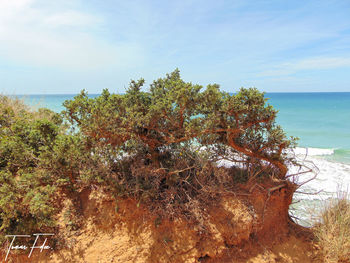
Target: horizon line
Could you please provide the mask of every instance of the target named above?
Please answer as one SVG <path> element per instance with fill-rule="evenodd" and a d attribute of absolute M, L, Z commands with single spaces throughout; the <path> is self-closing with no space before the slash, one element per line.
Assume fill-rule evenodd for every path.
<path fill-rule="evenodd" d="M 301 94 L 320 93 L 350 93 L 350 91 L 305 91 L 301 92 L 297 91 L 279 92 L 275 92 L 260 91 L 267 94 Z M 80 94 L 80 92 L 78 93 L 40 93 L 20 94 L 5 94 L 0 93 L 0 95 L 7 96 L 31 96 L 36 95 L 45 96 L 64 95 L 75 95 L 73 96 Z M 86 93 L 89 95 L 100 95 L 103 93 Z M 227 92 L 230 94 L 238 92 L 239 91 L 234 91 L 236 92 Z M 116 94 L 125 94 L 125 92 L 123 93 L 113 93 Z M 226 92 L 228 91 L 223 91 Z"/>

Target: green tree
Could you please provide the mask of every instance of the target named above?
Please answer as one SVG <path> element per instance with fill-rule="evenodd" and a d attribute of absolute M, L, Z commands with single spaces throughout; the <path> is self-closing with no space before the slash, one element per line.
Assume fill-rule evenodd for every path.
<path fill-rule="evenodd" d="M 200 85 L 190 83 L 181 79 L 179 71 L 175 71 L 154 81 L 146 91 L 142 89 L 145 80 L 132 81 L 125 94 L 111 94 L 108 90 L 104 90 L 101 95 L 90 99 L 85 91 L 73 99 L 64 103 L 66 117 L 81 135 L 93 157 L 98 156 L 98 166 L 106 165 L 101 180 L 114 194 L 131 196 L 147 204 L 150 209 L 166 216 L 185 215 L 196 218 L 205 215 L 195 212 L 205 207 L 208 202 L 217 201 L 221 193 L 230 191 L 236 182 L 265 176 L 274 177 L 279 180 L 285 180 L 288 164 L 293 161 L 284 150 L 294 146 L 296 140 L 287 138 L 281 127 L 275 123 L 277 111 L 267 104 L 263 93 L 254 88 L 246 89 L 242 88 L 238 93 L 233 95 L 220 91 L 219 85 L 213 83 L 204 88 Z M 221 159 L 233 160 L 236 165 L 235 170 L 220 168 L 215 162 Z"/>
<path fill-rule="evenodd" d="M 169 217 L 185 216 L 201 221 L 208 202 L 216 202 L 221 195 L 231 191 L 235 183 L 258 178 L 280 180 L 286 180 L 287 166 L 293 159 L 287 156 L 286 150 L 295 145 L 295 140 L 287 138 L 281 127 L 276 124 L 276 111 L 268 104 L 264 94 L 254 88 L 244 89 L 233 95 L 221 91 L 218 84 L 212 84 L 205 87 L 182 80 L 179 71 L 175 71 L 154 81 L 147 90 L 143 90 L 144 80 L 132 81 L 125 94 L 112 94 L 106 89 L 97 98 L 89 98 L 85 91 L 63 104 L 66 108 L 62 116 L 47 109 L 31 110 L 19 101 L 0 95 L 0 234 L 54 230 L 55 225 L 54 215 L 60 210 L 60 200 L 63 194 L 74 201 L 75 209 L 79 210 L 79 190 L 96 184 L 112 195 L 132 197 L 147 205 L 151 211 Z M 237 167 L 227 169 L 216 165 L 219 159 L 232 160 Z"/>
<path fill-rule="evenodd" d="M 259 167 L 269 165 L 274 168 L 274 174 L 279 178 L 284 178 L 287 172 L 287 165 L 288 159 L 285 150 L 294 145 L 294 139 L 287 139 L 282 129 L 275 123 L 277 111 L 267 104 L 263 94 L 254 88 L 246 89 L 242 88 L 238 93 L 231 95 L 220 90 L 217 84 L 209 85 L 203 90 L 202 86 L 186 82 L 181 79 L 179 71 L 176 70 L 164 78 L 160 78 L 152 83 L 148 92 L 140 90 L 144 83 L 143 79 L 131 82 L 126 94 L 122 95 L 110 94 L 107 90 L 103 91 L 102 95 L 94 99 L 89 99 L 84 91 L 73 100 L 65 103 L 67 116 L 72 123 L 78 126 L 84 135 L 93 139 L 95 143 L 112 145 L 119 150 L 129 151 L 133 145 L 136 152 L 142 148 L 155 168 L 164 167 L 163 157 L 174 153 L 173 149 L 186 142 L 195 142 L 207 147 L 219 149 L 228 148 L 231 154 L 238 154 L 246 161 Z"/>

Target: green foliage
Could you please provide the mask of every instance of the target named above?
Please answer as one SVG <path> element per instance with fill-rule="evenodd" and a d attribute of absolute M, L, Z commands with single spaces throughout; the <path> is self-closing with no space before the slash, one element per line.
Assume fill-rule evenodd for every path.
<path fill-rule="evenodd" d="M 246 89 L 242 88 L 237 94 L 232 95 L 220 91 L 218 84 L 209 85 L 205 88 L 182 80 L 177 69 L 164 78 L 160 78 L 151 84 L 148 91 L 143 91 L 144 80 L 132 81 L 125 94 L 111 94 L 108 90 L 104 90 L 101 95 L 93 99 L 84 91 L 72 100 L 65 102 L 65 116 L 73 126 L 77 126 L 82 137 L 92 153 L 97 153 L 109 169 L 105 169 L 103 181 L 114 191 L 121 195 L 133 196 L 157 210 L 173 215 L 177 213 L 190 214 L 190 210 L 199 203 L 204 203 L 217 197 L 216 193 L 228 191 L 235 181 L 246 182 L 249 178 L 268 174 L 281 180 L 285 178 L 288 162 L 292 161 L 284 151 L 295 144 L 294 139 L 287 139 L 282 129 L 275 122 L 277 111 L 267 104 L 263 93 L 254 88 Z M 218 159 L 224 159 L 242 163 L 243 167 L 230 173 L 226 170 L 218 168 L 215 164 Z"/>
<path fill-rule="evenodd" d="M 57 137 L 60 131 L 61 118 L 56 114 L 48 110 L 40 110 L 37 112 L 32 112 L 18 100 L 12 100 L 7 97 L 0 96 L 0 133 L 0 233 L 2 233 L 0 243 L 5 234 L 13 234 L 47 229 L 53 227 L 53 222 L 51 216 L 55 210 L 52 198 L 56 190 L 56 186 L 41 173 L 39 164 L 44 153 L 52 151 Z"/>
<path fill-rule="evenodd" d="M 64 193 L 77 202 L 79 189 L 98 185 L 115 197 L 127 196 L 135 198 L 139 204 L 145 204 L 161 218 L 184 216 L 201 222 L 205 213 L 203 209 L 210 202 L 216 202 L 221 195 L 233 191 L 234 185 L 258 177 L 262 179 L 271 176 L 279 180 L 285 180 L 288 162 L 293 161 L 285 154 L 285 150 L 294 145 L 295 141 L 286 137 L 282 129 L 275 122 L 277 112 L 267 103 L 263 93 L 254 88 L 241 90 L 233 95 L 220 91 L 218 84 L 212 84 L 205 87 L 181 80 L 179 70 L 175 71 L 151 83 L 148 91 L 142 90 L 144 80 L 132 81 L 125 94 L 112 94 L 105 89 L 100 96 L 91 99 L 84 90 L 72 100 L 66 101 L 63 116 L 47 109 L 31 110 L 18 100 L 0 96 L 0 234 L 11 234 L 54 230 L 55 224 L 54 215 L 61 209 L 60 198 Z M 80 225 L 76 206 L 66 211 L 65 219 L 72 230 Z M 217 166 L 218 160 L 228 160 L 240 165 L 231 169 Z"/>
<path fill-rule="evenodd" d="M 117 151 L 137 154 L 143 152 L 150 155 L 153 165 L 158 166 L 162 163 L 163 156 L 169 154 L 174 155 L 177 148 L 182 147 L 180 143 L 191 142 L 196 142 L 203 146 L 214 148 L 218 150 L 228 149 L 232 152 L 245 156 L 254 161 L 256 166 L 269 164 L 274 168 L 276 176 L 281 178 L 285 177 L 287 156 L 284 154 L 284 150 L 294 145 L 294 141 L 287 139 L 282 129 L 275 123 L 276 113 L 272 106 L 266 104 L 266 100 L 263 93 L 254 88 L 248 89 L 241 89 L 235 96 L 220 91 L 218 85 L 208 85 L 204 91 L 202 86 L 184 82 L 180 77 L 179 71 L 176 70 L 164 78 L 158 79 L 151 84 L 149 92 L 140 91 L 145 80 L 132 81 L 125 95 L 110 94 L 107 90 L 103 91 L 102 95 L 94 99 L 90 99 L 84 91 L 73 100 L 65 102 L 67 118 L 74 124 L 78 126 L 85 137 L 91 138 L 93 145 L 113 145 Z"/>

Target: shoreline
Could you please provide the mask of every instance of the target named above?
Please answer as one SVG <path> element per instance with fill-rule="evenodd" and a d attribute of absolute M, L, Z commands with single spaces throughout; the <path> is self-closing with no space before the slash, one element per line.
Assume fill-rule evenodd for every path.
<path fill-rule="evenodd" d="M 301 186 L 293 196 L 293 204 L 291 205 L 290 212 L 297 218 L 299 218 L 298 223 L 306 227 L 310 227 L 315 224 L 317 219 L 327 203 L 334 199 L 341 197 L 347 197 L 350 201 L 349 189 L 350 191 L 350 164 L 326 159 L 332 154 L 329 149 L 325 149 L 324 153 L 329 153 L 331 154 L 317 155 L 312 155 L 306 156 L 299 153 L 297 156 L 302 160 L 305 160 L 311 166 L 317 167 L 314 173 L 307 173 L 300 175 L 298 179 L 300 183 L 307 182 Z"/>

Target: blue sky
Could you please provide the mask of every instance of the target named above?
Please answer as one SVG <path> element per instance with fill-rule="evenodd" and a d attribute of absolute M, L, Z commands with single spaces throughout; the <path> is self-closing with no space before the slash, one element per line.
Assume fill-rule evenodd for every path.
<path fill-rule="evenodd" d="M 62 0 L 58 1 L 36 0 L 0 0 L 0 93 L 11 94 L 67 94 L 76 93 L 84 88 L 90 93 L 100 93 L 102 89 L 107 88 L 114 92 L 123 92 L 131 79 L 145 78 L 147 84 L 179 67 L 183 79 L 204 85 L 211 83 L 219 83 L 223 90 L 234 92 L 241 87 L 254 87 L 267 92 L 342 91 L 350 91 L 350 1 L 283 1 L 223 1 L 219 0 L 181 1 L 170 1 Z"/>

